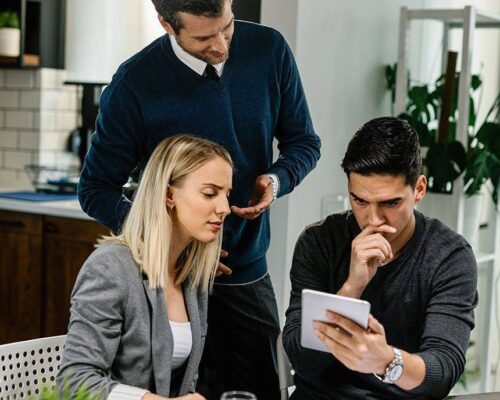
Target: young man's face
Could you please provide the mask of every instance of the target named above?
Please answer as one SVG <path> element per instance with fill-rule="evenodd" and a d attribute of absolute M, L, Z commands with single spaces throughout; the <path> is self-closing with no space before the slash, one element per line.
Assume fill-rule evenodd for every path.
<path fill-rule="evenodd" d="M 426 178 L 422 175 L 418 178 L 415 188 L 406 184 L 404 175 L 374 174 L 366 176 L 355 173 L 350 173 L 348 187 L 351 206 L 357 222 L 362 230 L 370 225 L 375 227 L 385 224 L 396 228 L 396 233 L 384 235 L 390 243 L 397 244 L 398 240 L 408 240 L 413 232 L 415 221 L 413 211 L 414 206 L 422 200 L 426 191 Z"/>
<path fill-rule="evenodd" d="M 183 12 L 179 13 L 183 26 L 176 35 L 169 23 L 164 20 L 161 16 L 159 18 L 162 25 L 169 34 L 174 35 L 178 43 L 186 52 L 199 59 L 212 65 L 221 63 L 227 60 L 229 53 L 230 44 L 234 30 L 234 17 L 231 6 L 232 0 L 226 0 L 224 8 L 221 16 L 216 18 L 203 17 Z"/>

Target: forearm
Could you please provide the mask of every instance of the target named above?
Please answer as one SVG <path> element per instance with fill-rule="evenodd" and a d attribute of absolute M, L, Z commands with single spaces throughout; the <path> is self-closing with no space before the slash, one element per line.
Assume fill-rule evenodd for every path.
<path fill-rule="evenodd" d="M 401 349 L 401 353 L 403 360 L 403 364 L 404 366 L 403 373 L 399 379 L 394 383 L 399 387 L 404 390 L 411 390 L 421 385 L 424 380 L 426 371 L 425 364 L 423 360 L 420 356 L 406 352 Z"/>

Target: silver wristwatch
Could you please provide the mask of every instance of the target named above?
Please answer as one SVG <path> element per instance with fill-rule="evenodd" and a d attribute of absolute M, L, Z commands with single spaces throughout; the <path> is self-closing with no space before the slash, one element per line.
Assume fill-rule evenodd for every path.
<path fill-rule="evenodd" d="M 267 175 L 269 178 L 272 186 L 273 192 L 273 197 L 272 201 L 276 200 L 279 190 L 279 179 L 277 175 L 275 174 L 267 174 Z"/>
<path fill-rule="evenodd" d="M 390 364 L 386 367 L 385 374 L 381 376 L 374 374 L 377 378 L 381 380 L 385 383 L 392 384 L 396 381 L 402 376 L 403 372 L 403 359 L 400 350 L 394 347 L 392 347 L 394 358 Z"/>

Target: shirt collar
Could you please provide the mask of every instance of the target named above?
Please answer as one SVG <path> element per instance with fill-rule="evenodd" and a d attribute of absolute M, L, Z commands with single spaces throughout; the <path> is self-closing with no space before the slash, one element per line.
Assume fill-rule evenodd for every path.
<path fill-rule="evenodd" d="M 193 56 L 180 47 L 175 38 L 174 35 L 169 35 L 170 40 L 172 48 L 175 54 L 179 59 L 182 62 L 194 71 L 200 75 L 204 75 L 203 74 L 207 65 L 207 63 Z M 222 72 L 225 62 L 213 65 L 217 72 L 220 78 Z"/>

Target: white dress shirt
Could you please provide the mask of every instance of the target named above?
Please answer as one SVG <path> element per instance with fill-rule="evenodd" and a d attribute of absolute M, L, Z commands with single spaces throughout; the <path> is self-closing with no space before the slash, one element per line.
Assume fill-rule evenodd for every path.
<path fill-rule="evenodd" d="M 176 56 L 186 65 L 201 76 L 204 72 L 207 65 L 207 63 L 193 56 L 180 47 L 173 35 L 169 35 L 172 48 Z M 215 68 L 219 77 L 222 75 L 223 69 L 225 62 L 213 65 Z"/>

